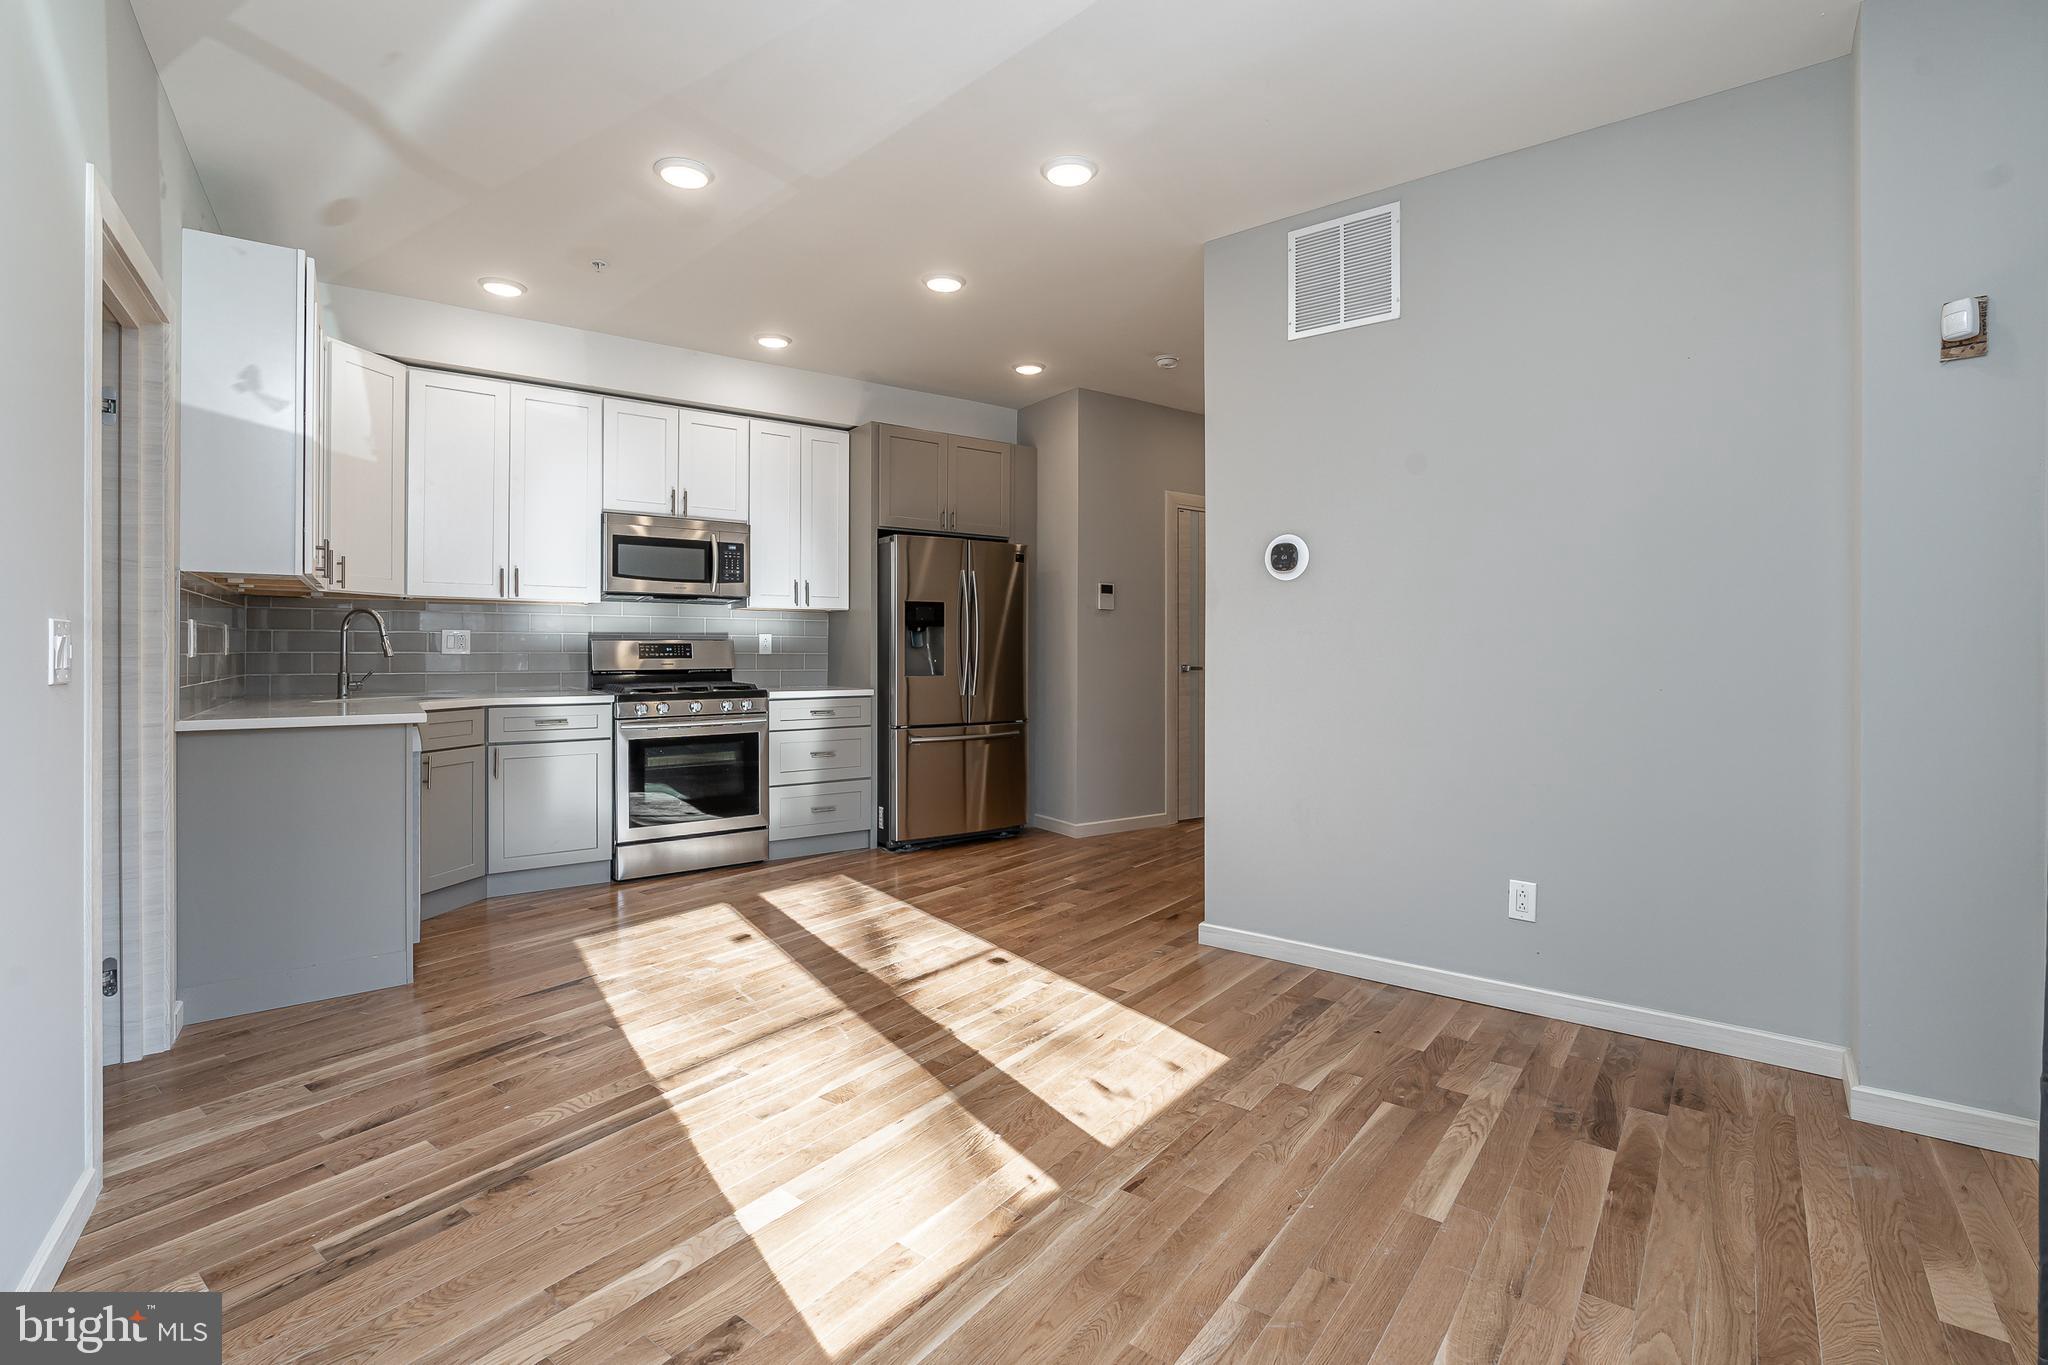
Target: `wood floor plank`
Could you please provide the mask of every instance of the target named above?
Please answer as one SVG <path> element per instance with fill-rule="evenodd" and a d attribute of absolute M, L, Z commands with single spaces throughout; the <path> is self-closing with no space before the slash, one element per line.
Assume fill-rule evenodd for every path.
<path fill-rule="evenodd" d="M 905 856 L 865 853 L 498 899 L 428 922 L 408 987 L 191 1027 L 173 1050 L 108 1072 L 105 1191 L 60 1288 L 207 1288 L 224 1294 L 225 1358 L 243 1365 L 685 1362 L 689 1365 L 1196 1365 L 1609 1365 L 1613 1362 L 2031 1365 L 2037 1180 L 2032 1163 L 1852 1124 L 1835 1083 L 1602 1030 L 1201 947 L 1201 826 L 1191 824 L 1082 841 L 1045 834 Z"/>

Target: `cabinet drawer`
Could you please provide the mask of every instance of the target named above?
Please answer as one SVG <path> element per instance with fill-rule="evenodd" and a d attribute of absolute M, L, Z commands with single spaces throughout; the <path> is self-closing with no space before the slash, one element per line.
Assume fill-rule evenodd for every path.
<path fill-rule="evenodd" d="M 819 698 L 770 698 L 771 730 L 821 729 L 871 725 L 873 718 L 873 698 L 863 696 Z"/>
<path fill-rule="evenodd" d="M 823 729 L 770 734 L 770 784 L 858 779 L 872 777 L 872 731 L 865 729 Z"/>
<path fill-rule="evenodd" d="M 562 739 L 586 740 L 610 737 L 611 715 L 609 705 L 576 706 L 493 707 L 489 713 L 489 742 L 531 742 Z"/>
<path fill-rule="evenodd" d="M 769 836 L 772 841 L 864 831 L 872 826 L 875 809 L 871 783 L 863 780 L 778 787 L 772 790 L 769 813 Z"/>
<path fill-rule="evenodd" d="M 485 744 L 485 712 L 480 709 L 428 712 L 426 722 L 422 728 L 422 748 L 426 753 Z"/>

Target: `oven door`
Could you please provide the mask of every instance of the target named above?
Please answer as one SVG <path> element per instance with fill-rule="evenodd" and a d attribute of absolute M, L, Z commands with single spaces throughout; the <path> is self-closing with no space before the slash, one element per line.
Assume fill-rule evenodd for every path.
<path fill-rule="evenodd" d="M 603 591 L 608 595 L 693 598 L 744 598 L 747 594 L 748 537 L 745 528 L 728 524 L 667 517 L 612 513 L 605 516 L 603 542 Z"/>
<path fill-rule="evenodd" d="M 670 723 L 629 721 L 616 725 L 615 759 L 616 781 L 615 800 L 616 840 L 621 844 L 704 834 L 765 828 L 768 780 L 767 717 L 754 720 Z"/>

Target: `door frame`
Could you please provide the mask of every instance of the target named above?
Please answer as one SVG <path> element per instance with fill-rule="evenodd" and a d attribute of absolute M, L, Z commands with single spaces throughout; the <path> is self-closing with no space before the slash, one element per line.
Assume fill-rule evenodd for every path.
<path fill-rule="evenodd" d="M 1162 635 L 1162 659 L 1164 808 L 1168 825 L 1179 824 L 1177 720 L 1177 666 L 1175 634 L 1179 603 L 1177 568 L 1177 516 L 1183 509 L 1206 513 L 1205 495 L 1169 490 L 1164 493 L 1163 533 L 1163 579 L 1165 608 Z M 1205 532 L 1204 572 L 1206 576 L 1206 536 Z"/>

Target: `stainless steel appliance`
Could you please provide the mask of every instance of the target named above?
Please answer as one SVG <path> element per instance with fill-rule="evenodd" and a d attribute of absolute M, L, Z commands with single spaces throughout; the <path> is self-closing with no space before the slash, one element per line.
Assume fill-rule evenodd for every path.
<path fill-rule="evenodd" d="M 730 640 L 722 637 L 655 637 L 631 635 L 593 635 L 590 639 L 591 687 L 614 695 L 615 835 L 613 877 L 620 880 L 764 860 L 767 854 L 768 742 L 767 692 L 762 687 L 733 681 L 734 652 Z"/>
<path fill-rule="evenodd" d="M 1026 823 L 1027 752 L 1026 695 L 1026 546 L 932 535 L 894 534 L 879 541 L 879 597 L 882 712 L 888 729 L 880 749 L 884 844 L 892 848 L 1016 831 Z"/>
<path fill-rule="evenodd" d="M 749 591 L 749 533 L 746 524 L 627 513 L 606 513 L 603 522 L 603 593 L 608 596 L 685 599 L 746 599 Z"/>

